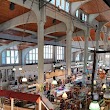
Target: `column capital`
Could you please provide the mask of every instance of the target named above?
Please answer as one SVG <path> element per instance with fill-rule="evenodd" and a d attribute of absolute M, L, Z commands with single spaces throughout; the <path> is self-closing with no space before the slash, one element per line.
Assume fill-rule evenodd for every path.
<path fill-rule="evenodd" d="M 41 21 L 37 21 L 37 25 L 39 26 L 40 25 L 44 25 L 46 23 L 44 21 L 40 20 Z"/>
<path fill-rule="evenodd" d="M 67 36 L 69 34 L 73 34 L 73 31 L 71 30 L 67 31 L 66 32 Z"/>
<path fill-rule="evenodd" d="M 71 32 L 69 31 L 73 32 L 74 31 L 74 27 L 72 19 L 69 19 L 67 23 L 66 24 L 67 29 L 66 33 Z"/>

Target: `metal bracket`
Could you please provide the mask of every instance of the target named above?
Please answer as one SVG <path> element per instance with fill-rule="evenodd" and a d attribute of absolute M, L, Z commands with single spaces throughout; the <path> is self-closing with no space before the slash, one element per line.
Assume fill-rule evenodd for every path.
<path fill-rule="evenodd" d="M 46 1 L 48 0 L 39 0 L 39 10 L 43 7 L 50 3 L 52 0 Z"/>

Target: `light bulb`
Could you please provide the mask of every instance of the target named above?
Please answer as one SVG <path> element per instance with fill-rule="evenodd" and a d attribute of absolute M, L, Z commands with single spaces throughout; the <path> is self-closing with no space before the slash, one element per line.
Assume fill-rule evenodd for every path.
<path fill-rule="evenodd" d="M 93 83 L 94 83 L 95 86 L 96 84 L 96 80 L 95 79 Z"/>
<path fill-rule="evenodd" d="M 62 71 L 64 69 L 62 65 L 60 68 Z"/>
<path fill-rule="evenodd" d="M 14 66 L 13 71 L 16 71 L 16 68 Z"/>
<path fill-rule="evenodd" d="M 100 110 L 100 107 L 98 102 L 96 101 L 92 101 L 94 102 L 91 102 L 89 106 L 89 110 Z"/>
<path fill-rule="evenodd" d="M 27 82 L 27 78 L 23 77 L 22 80 L 22 82 Z"/>
<path fill-rule="evenodd" d="M 99 71 L 102 71 L 102 69 L 99 69 Z"/>
<path fill-rule="evenodd" d="M 56 67 L 55 63 L 54 65 L 53 63 L 53 67 Z"/>
<path fill-rule="evenodd" d="M 20 67 L 19 70 L 22 71 L 22 67 Z"/>
<path fill-rule="evenodd" d="M 105 67 L 105 65 L 102 66 Z"/>
<path fill-rule="evenodd" d="M 104 94 L 103 96 L 105 100 L 106 98 L 109 102 L 110 98 L 110 91 L 107 90 Z"/>
<path fill-rule="evenodd" d="M 105 89 L 106 89 L 106 84 L 103 84 L 102 88 Z"/>
<path fill-rule="evenodd" d="M 55 80 L 53 80 L 52 83 L 53 85 L 57 85 L 57 81 Z"/>
<path fill-rule="evenodd" d="M 88 66 L 89 66 L 88 62 L 87 65 Z"/>
<path fill-rule="evenodd" d="M 93 100 L 96 101 L 99 99 L 99 95 L 96 93 L 94 93 L 93 96 Z"/>

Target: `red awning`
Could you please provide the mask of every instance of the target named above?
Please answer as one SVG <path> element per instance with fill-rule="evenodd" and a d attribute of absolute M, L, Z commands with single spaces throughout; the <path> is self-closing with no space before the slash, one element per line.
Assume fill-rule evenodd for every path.
<path fill-rule="evenodd" d="M 25 93 L 17 92 L 5 90 L 0 90 L 0 96 L 2 97 L 13 98 L 21 100 L 32 101 L 30 102 L 35 102 L 39 99 L 37 98 L 40 98 L 40 95 L 33 94 L 29 94 Z"/>

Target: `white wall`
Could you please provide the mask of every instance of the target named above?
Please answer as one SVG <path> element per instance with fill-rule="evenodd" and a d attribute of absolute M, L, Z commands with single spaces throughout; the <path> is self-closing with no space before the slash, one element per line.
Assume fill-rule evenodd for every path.
<path fill-rule="evenodd" d="M 23 68 L 23 71 L 19 71 L 19 67 L 21 66 L 15 66 L 16 69 L 15 74 L 16 79 L 18 76 L 24 76 L 24 75 L 28 78 L 30 74 L 33 78 L 34 75 L 38 75 L 38 70 L 37 65 L 25 65 L 21 68 Z M 44 72 L 46 72 L 50 70 L 52 66 L 52 64 L 45 64 L 44 67 Z M 12 66 L 8 66 L 6 67 L 0 67 L 0 70 L 7 69 L 11 69 L 14 67 Z"/>
<path fill-rule="evenodd" d="M 33 79 L 34 75 L 38 75 L 38 70 L 37 65 L 24 65 L 22 68 L 24 69 L 21 71 L 19 71 L 19 67 L 21 66 L 15 66 L 16 69 L 15 74 L 16 79 L 18 78 L 16 77 L 22 76 L 26 75 L 24 76 L 28 78 L 30 74 L 31 75 Z M 52 68 L 53 64 L 44 64 L 44 72 L 49 72 L 47 71 L 52 70 Z M 8 69 L 12 69 L 14 67 L 12 66 L 7 66 L 5 67 L 0 67 L 0 70 Z M 66 63 L 60 63 L 56 64 L 56 66 L 66 65 L 64 64 Z"/>

